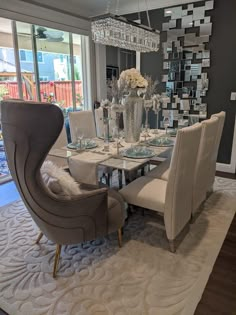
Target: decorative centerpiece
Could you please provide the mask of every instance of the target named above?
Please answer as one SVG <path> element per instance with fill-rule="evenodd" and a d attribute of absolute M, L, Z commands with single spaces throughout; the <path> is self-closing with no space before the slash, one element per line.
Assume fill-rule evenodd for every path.
<path fill-rule="evenodd" d="M 132 68 L 122 72 L 118 81 L 118 87 L 124 89 L 128 94 L 125 98 L 123 103 L 124 105 L 124 119 L 125 141 L 128 143 L 134 143 L 139 141 L 141 129 L 142 122 L 143 108 L 143 100 L 137 93 L 139 89 L 146 89 L 148 85 L 147 80 L 142 76 L 138 70 Z"/>

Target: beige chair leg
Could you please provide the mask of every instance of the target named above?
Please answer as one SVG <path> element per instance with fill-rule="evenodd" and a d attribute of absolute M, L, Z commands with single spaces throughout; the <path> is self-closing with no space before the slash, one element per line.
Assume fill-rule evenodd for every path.
<path fill-rule="evenodd" d="M 117 234 L 118 232 L 118 242 L 120 249 L 122 246 L 122 230 L 121 229 L 122 228 L 118 229 Z"/>
<path fill-rule="evenodd" d="M 173 253 L 177 252 L 176 251 L 175 243 L 174 240 L 172 240 L 170 241 L 169 239 L 169 243 L 170 251 Z"/>
<path fill-rule="evenodd" d="M 55 257 L 54 264 L 53 274 L 53 278 L 57 277 L 56 276 L 57 271 L 60 257 L 61 249 L 61 245 L 57 244 Z"/>
<path fill-rule="evenodd" d="M 43 234 L 44 233 L 40 232 L 37 238 L 36 243 L 37 244 L 38 244 L 43 236 Z"/>

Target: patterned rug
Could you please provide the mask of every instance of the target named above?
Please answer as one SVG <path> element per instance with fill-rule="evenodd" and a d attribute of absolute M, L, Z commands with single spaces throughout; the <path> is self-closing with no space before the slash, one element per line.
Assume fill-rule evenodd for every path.
<path fill-rule="evenodd" d="M 10 180 L 11 178 L 10 172 L 7 164 L 5 152 L 2 139 L 1 141 L 0 139 L 0 184 L 4 183 Z M 1 135 L 1 131 L 0 133 Z"/>
<path fill-rule="evenodd" d="M 74 246 L 67 246 L 63 248 L 57 280 L 52 279 L 52 269 L 55 250 L 55 245 L 44 237 L 39 245 L 34 244 L 38 231 L 29 214 L 20 200 L 10 205 L 0 208 L 0 307 L 11 315 L 181 315 L 193 315 L 200 299 L 235 213 L 236 202 L 236 181 L 216 178 L 215 191 L 206 202 L 202 213 L 191 227 L 190 232 L 179 247 L 176 254 L 170 254 L 164 232 L 156 226 L 156 217 L 151 213 L 147 213 L 144 217 L 138 212 L 131 217 L 124 230 L 124 238 L 123 247 L 119 250 L 115 234 L 108 237 Z"/>

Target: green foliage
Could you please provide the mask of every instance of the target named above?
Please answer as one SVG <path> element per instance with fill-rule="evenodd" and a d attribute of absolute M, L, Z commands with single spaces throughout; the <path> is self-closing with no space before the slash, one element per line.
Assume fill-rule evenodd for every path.
<path fill-rule="evenodd" d="M 74 79 L 77 80 L 81 80 L 80 74 L 78 68 L 78 67 L 75 63 L 74 68 Z"/>
<path fill-rule="evenodd" d="M 3 100 L 3 96 L 9 94 L 9 92 L 5 85 L 0 85 L 0 101 Z"/>
<path fill-rule="evenodd" d="M 82 95 L 80 93 L 77 93 L 76 96 L 76 103 L 78 103 L 81 107 L 82 105 L 83 98 Z"/>

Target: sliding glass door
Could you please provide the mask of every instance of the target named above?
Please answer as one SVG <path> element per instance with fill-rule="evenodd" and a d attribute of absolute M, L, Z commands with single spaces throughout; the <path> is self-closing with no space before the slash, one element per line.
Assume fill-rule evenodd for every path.
<path fill-rule="evenodd" d="M 3 39 L 0 43 L 0 63 L 1 61 L 1 56 L 5 56 L 2 62 L 10 62 L 7 71 L 12 71 L 15 75 L 11 81 L 0 75 L 0 80 L 2 80 L 10 85 L 8 96 L 11 98 L 22 98 L 26 100 L 34 100 L 53 103 L 61 107 L 65 113 L 71 110 L 80 110 L 84 108 L 84 103 L 87 102 L 88 97 L 83 95 L 88 83 L 83 81 L 83 77 L 88 77 L 83 72 L 86 67 L 82 68 L 82 52 L 86 54 L 87 48 L 82 47 L 84 41 L 80 39 L 86 36 L 84 36 L 38 25 L 33 25 L 26 23 L 13 21 L 11 26 L 11 21 L 4 19 L 4 23 L 0 20 L 0 38 Z M 2 43 L 4 40 L 3 24 L 6 25 L 6 20 L 8 23 L 7 36 L 13 38 L 13 44 L 6 43 L 6 47 L 2 48 Z M 19 88 L 13 94 L 13 85 Z M 12 65 L 12 69 L 9 69 L 10 65 Z M 88 103 L 85 107 L 88 108 Z"/>

